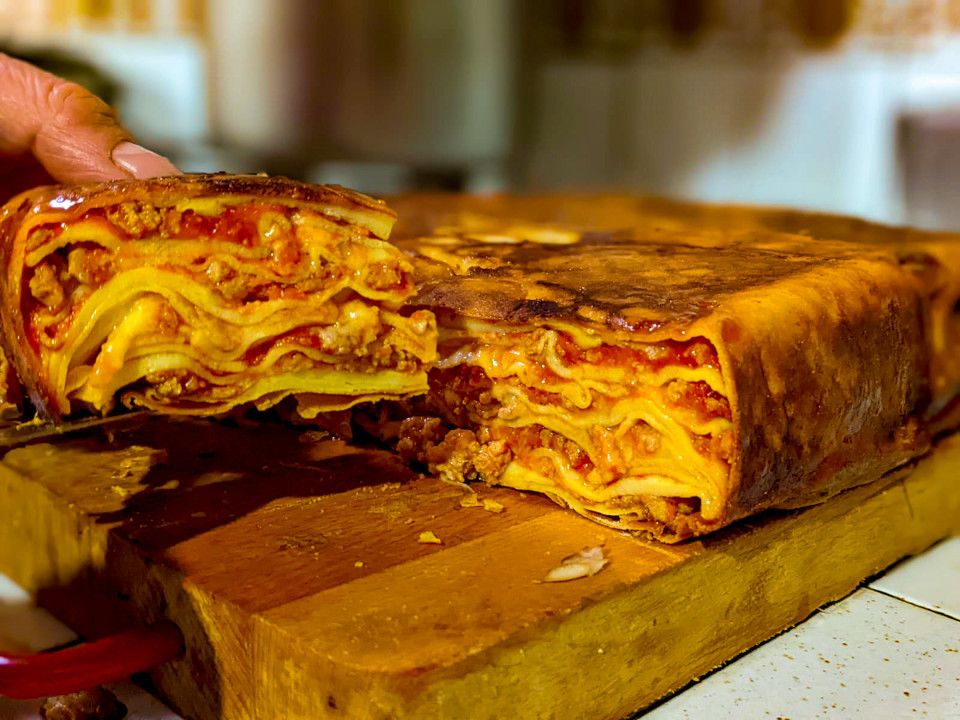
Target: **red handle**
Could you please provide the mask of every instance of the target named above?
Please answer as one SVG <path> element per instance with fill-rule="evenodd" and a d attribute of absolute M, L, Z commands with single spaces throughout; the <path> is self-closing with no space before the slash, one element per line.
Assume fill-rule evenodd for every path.
<path fill-rule="evenodd" d="M 0 696 L 18 699 L 30 699 L 60 695 L 84 690 L 123 679 L 134 673 L 147 670 L 179 656 L 183 651 L 183 638 L 178 628 L 171 622 L 162 622 L 151 626 L 130 630 L 98 640 L 52 652 L 29 655 L 0 655 Z"/>

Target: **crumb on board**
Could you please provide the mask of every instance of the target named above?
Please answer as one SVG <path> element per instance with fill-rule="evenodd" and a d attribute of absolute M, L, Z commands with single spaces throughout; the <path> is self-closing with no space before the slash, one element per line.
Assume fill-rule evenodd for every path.
<path fill-rule="evenodd" d="M 459 506 L 465 508 L 480 507 L 481 503 L 478 495 L 471 490 L 460 499 Z"/>
<path fill-rule="evenodd" d="M 113 485 L 110 487 L 111 493 L 112 492 L 119 497 L 124 499 L 128 497 L 134 493 L 133 489 L 124 487 L 120 485 Z"/>
<path fill-rule="evenodd" d="M 428 530 L 427 531 L 421 532 L 418 537 L 417 542 L 424 544 L 442 544 L 442 540 L 432 531 Z"/>
<path fill-rule="evenodd" d="M 563 582 L 592 576 L 598 573 L 608 564 L 608 560 L 604 555 L 602 546 L 594 546 L 564 558 L 559 565 L 551 569 L 541 582 Z"/>
<path fill-rule="evenodd" d="M 481 499 L 476 492 L 471 490 L 461 498 L 459 503 L 460 507 L 466 508 L 481 507 L 488 512 L 499 513 L 503 512 L 505 509 L 501 503 L 490 499 Z"/>
<path fill-rule="evenodd" d="M 359 560 L 354 563 L 354 567 L 359 569 L 364 567 L 364 562 Z"/>

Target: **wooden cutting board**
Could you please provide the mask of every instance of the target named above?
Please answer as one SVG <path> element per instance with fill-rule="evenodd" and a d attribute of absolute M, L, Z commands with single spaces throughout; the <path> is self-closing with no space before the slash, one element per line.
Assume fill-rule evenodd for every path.
<path fill-rule="evenodd" d="M 915 467 L 802 511 L 770 513 L 709 539 L 673 547 L 639 540 L 590 523 L 542 498 L 480 487 L 480 497 L 501 504 L 502 512 L 460 505 L 465 490 L 412 475 L 384 452 L 360 451 L 281 427 L 229 428 L 211 424 L 156 420 L 113 441 L 91 438 L 11 450 L 0 465 L 0 570 L 39 594 L 42 604 L 88 637 L 167 616 L 179 625 L 188 641 L 185 656 L 151 674 L 159 693 L 190 718 L 619 718 L 643 707 L 849 592 L 864 578 L 960 529 L 960 440 L 948 439 Z M 560 584 L 539 582 L 564 557 L 600 544 L 610 563 L 596 575 Z M 443 544 L 418 543 L 419 533 L 430 531 Z"/>

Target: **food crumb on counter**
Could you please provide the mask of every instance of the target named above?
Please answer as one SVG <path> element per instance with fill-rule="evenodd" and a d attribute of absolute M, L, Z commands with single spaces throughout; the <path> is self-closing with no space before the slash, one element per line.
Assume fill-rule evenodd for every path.
<path fill-rule="evenodd" d="M 102 687 L 98 687 L 94 689 L 47 698 L 40 709 L 40 717 L 44 720 L 120 720 L 126 716 L 127 708 L 114 694 Z"/>
<path fill-rule="evenodd" d="M 602 546 L 595 546 L 581 551 L 562 559 L 560 564 L 549 571 L 547 575 L 543 578 L 542 582 L 563 582 L 592 576 L 598 573 L 608 564 L 608 560 L 604 555 Z"/>

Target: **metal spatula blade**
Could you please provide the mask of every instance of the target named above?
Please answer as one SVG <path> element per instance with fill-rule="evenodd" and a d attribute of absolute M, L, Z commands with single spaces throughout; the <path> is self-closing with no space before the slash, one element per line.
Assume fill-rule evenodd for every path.
<path fill-rule="evenodd" d="M 74 435 L 95 429 L 120 430 L 134 427 L 145 421 L 151 414 L 147 411 L 139 411 L 131 413 L 107 417 L 97 417 L 59 423 L 37 420 L 13 424 L 0 428 L 0 452 L 20 446 L 61 437 Z"/>

